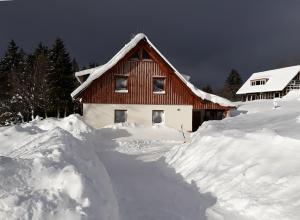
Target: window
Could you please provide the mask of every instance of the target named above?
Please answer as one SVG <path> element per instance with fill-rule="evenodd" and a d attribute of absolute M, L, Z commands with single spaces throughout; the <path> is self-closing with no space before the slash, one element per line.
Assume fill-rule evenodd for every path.
<path fill-rule="evenodd" d="M 135 60 L 139 60 L 139 56 L 140 58 L 139 53 L 140 51 L 139 50 L 135 52 L 131 57 L 131 59 Z"/>
<path fill-rule="evenodd" d="M 155 124 L 160 124 L 164 122 L 164 111 L 162 110 L 153 110 L 152 113 L 152 123 Z"/>
<path fill-rule="evenodd" d="M 268 81 L 268 79 L 266 78 L 262 79 L 254 80 L 251 80 L 250 84 L 251 82 L 251 86 L 261 85 L 265 85 Z"/>
<path fill-rule="evenodd" d="M 128 92 L 128 77 L 126 76 L 117 76 L 115 79 L 115 91 L 118 92 Z"/>
<path fill-rule="evenodd" d="M 143 50 L 142 56 L 143 60 L 149 60 L 150 58 L 149 53 L 148 55 L 147 51 Z"/>
<path fill-rule="evenodd" d="M 138 50 L 132 54 L 131 59 L 134 60 L 141 60 L 139 59 L 147 60 L 151 59 L 149 54 L 146 50 L 142 49 L 140 49 Z"/>
<path fill-rule="evenodd" d="M 157 78 L 153 78 L 153 92 L 156 93 L 164 93 L 165 91 L 165 78 L 161 77 Z"/>
<path fill-rule="evenodd" d="M 117 123 L 123 123 L 127 122 L 127 110 L 115 110 L 114 122 Z"/>

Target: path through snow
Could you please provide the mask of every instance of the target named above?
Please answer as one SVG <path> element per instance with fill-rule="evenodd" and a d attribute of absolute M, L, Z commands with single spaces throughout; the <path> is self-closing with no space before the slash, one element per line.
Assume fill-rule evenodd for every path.
<path fill-rule="evenodd" d="M 143 133 L 142 128 L 120 129 L 105 128 L 98 130 L 99 134 L 94 137 L 113 139 L 111 143 L 107 142 L 106 150 L 99 152 L 100 159 L 104 164 L 111 179 L 119 204 L 119 211 L 122 220 L 144 220 L 153 219 L 176 220 L 193 220 L 198 219 L 202 220 L 206 219 L 206 209 L 215 204 L 216 199 L 209 194 L 200 194 L 197 188 L 194 184 L 187 184 L 181 176 L 175 173 L 174 169 L 168 167 L 163 159 L 159 159 L 164 153 L 164 149 L 170 149 L 176 141 L 174 138 L 175 131 L 169 131 L 169 134 L 173 132 L 172 139 L 166 141 L 167 136 L 161 133 L 160 129 L 150 134 L 148 129 L 148 139 L 138 135 Z M 182 138 L 180 133 L 176 132 L 177 142 Z"/>

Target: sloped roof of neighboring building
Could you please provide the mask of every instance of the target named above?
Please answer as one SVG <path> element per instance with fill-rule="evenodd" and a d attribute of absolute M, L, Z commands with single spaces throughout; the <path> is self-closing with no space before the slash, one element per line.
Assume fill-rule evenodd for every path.
<path fill-rule="evenodd" d="M 251 76 L 243 85 L 237 92 L 237 94 L 257 93 L 262 92 L 282 91 L 288 84 L 300 71 L 300 65 L 296 65 L 298 66 L 293 66 L 289 67 L 266 71 L 252 74 Z M 257 80 L 260 79 L 268 79 L 268 81 L 263 85 L 259 85 L 251 86 L 251 81 L 253 80 Z"/>
<path fill-rule="evenodd" d="M 110 60 L 105 64 L 101 66 L 87 70 L 81 71 L 76 73 L 78 77 L 80 74 L 85 75 L 89 73 L 90 74 L 87 80 L 82 83 L 78 88 L 71 93 L 72 98 L 75 98 L 95 80 L 114 66 L 132 49 L 142 40 L 145 39 L 147 42 L 159 55 L 172 69 L 177 76 L 185 83 L 194 94 L 204 100 L 207 100 L 219 104 L 223 106 L 235 106 L 233 103 L 226 99 L 212 94 L 207 93 L 197 88 L 192 84 L 181 74 L 177 70 L 159 51 L 149 40 L 145 34 L 139 33 L 127 44 Z"/>

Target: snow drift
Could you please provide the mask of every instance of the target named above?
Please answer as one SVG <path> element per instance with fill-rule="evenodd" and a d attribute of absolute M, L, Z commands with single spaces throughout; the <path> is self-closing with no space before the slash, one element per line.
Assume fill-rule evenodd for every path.
<path fill-rule="evenodd" d="M 105 168 L 97 156 L 94 145 L 86 139 L 86 134 L 93 132 L 92 129 L 82 122 L 79 116 L 72 115 L 62 120 L 49 119 L 41 121 L 35 121 L 25 125 L 0 128 L 0 213 L 1 219 L 62 219 L 66 220 L 70 219 L 95 219 L 112 220 L 119 219 L 118 212 L 118 205 L 111 184 L 110 179 Z"/>
<path fill-rule="evenodd" d="M 163 128 L 122 127 L 114 126 L 96 131 L 85 124 L 79 116 L 73 115 L 61 120 L 50 119 L 9 127 L 0 127 L 0 219 L 86 219 L 117 220 L 121 218 L 136 219 L 166 216 L 170 219 L 194 219 L 197 213 L 205 219 L 205 209 L 208 220 L 296 220 L 300 217 L 300 93 L 293 92 L 278 101 L 275 109 L 272 99 L 245 103 L 237 103 L 239 107 L 232 118 L 204 123 L 186 144 L 180 145 L 183 141 L 182 133 L 174 130 Z M 193 184 L 188 185 L 160 160 L 161 155 L 165 155 L 167 163 L 183 176 L 187 181 L 196 183 L 199 189 L 199 194 Z M 106 169 L 101 161 L 106 165 Z"/>
<path fill-rule="evenodd" d="M 273 109 L 273 102 L 264 100 L 246 103 L 242 103 L 238 110 L 240 115 L 220 121 L 207 122 L 193 135 L 191 143 L 175 147 L 165 155 L 168 163 L 184 176 L 186 180 L 190 182 L 195 181 L 201 192 L 211 192 L 217 199 L 216 205 L 207 211 L 209 219 L 239 220 L 244 219 L 258 220 L 290 219 L 299 219 L 300 213 L 300 125 L 300 93 L 292 93 L 279 101 L 279 108 Z"/>

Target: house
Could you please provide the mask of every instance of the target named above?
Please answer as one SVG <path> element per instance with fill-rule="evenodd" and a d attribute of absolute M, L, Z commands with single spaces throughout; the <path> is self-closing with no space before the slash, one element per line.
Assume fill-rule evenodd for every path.
<path fill-rule="evenodd" d="M 231 102 L 218 96 L 206 93 L 198 89 L 191 84 L 188 76 L 180 74 L 175 68 L 159 51 L 149 40 L 145 34 L 138 34 L 127 44 L 110 60 L 104 65 L 94 68 L 77 72 L 75 75 L 81 84 L 71 95 L 75 99 L 79 99 L 83 104 L 83 112 L 84 120 L 93 127 L 97 128 L 116 123 L 124 123 L 126 122 L 146 125 L 163 124 L 176 129 L 182 129 L 187 131 L 196 130 L 204 120 L 218 119 L 222 119 L 234 105 Z"/>
<path fill-rule="evenodd" d="M 292 66 L 290 67 L 282 68 L 263 72 L 255 73 L 251 75 L 251 76 L 237 92 L 236 94 L 242 95 L 242 101 L 248 101 L 260 99 L 270 99 L 282 97 L 292 90 L 300 90 L 300 66 Z"/>

